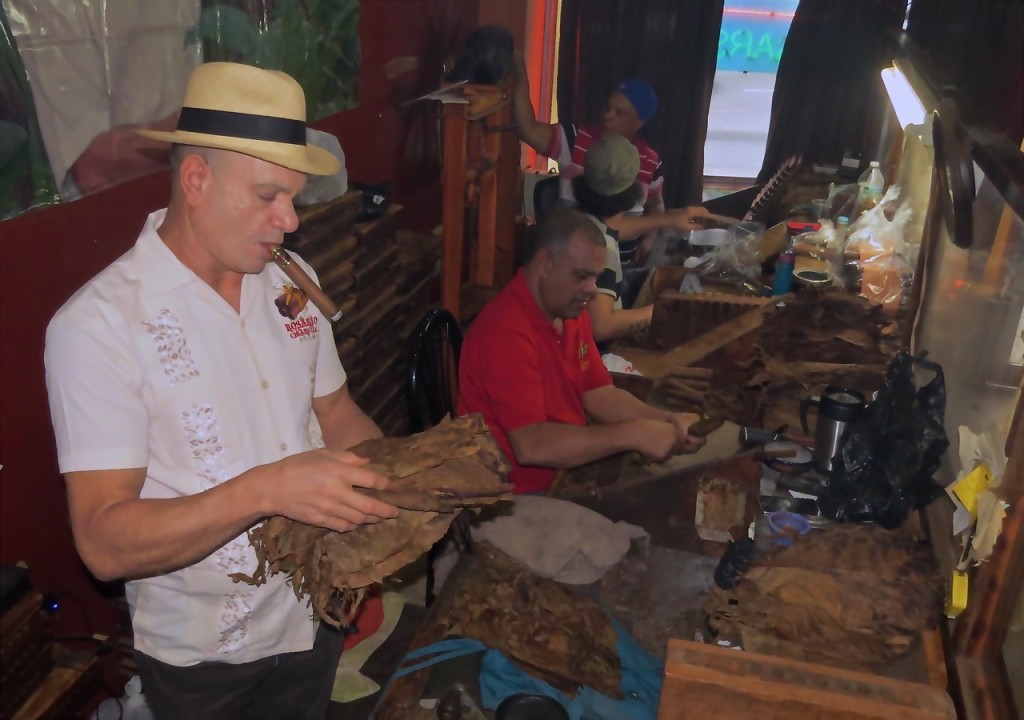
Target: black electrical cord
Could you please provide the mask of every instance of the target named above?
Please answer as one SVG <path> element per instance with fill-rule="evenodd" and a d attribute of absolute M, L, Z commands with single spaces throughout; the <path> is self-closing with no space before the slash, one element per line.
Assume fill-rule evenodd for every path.
<path fill-rule="evenodd" d="M 117 648 L 110 640 L 110 638 L 105 638 L 87 635 L 67 635 L 65 636 L 55 636 L 51 639 L 55 642 L 86 642 L 97 643 L 98 646 L 93 653 L 97 656 L 101 656 L 109 653 Z"/>

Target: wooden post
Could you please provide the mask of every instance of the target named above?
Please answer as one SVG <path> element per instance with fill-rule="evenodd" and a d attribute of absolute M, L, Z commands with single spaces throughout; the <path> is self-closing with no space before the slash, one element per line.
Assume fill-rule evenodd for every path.
<path fill-rule="evenodd" d="M 495 263 L 494 282 L 503 286 L 514 275 L 516 220 L 522 210 L 522 175 L 520 167 L 521 144 L 514 130 L 506 129 L 500 133 L 500 145 L 497 163 L 497 208 L 495 234 Z M 500 115 L 500 121 L 504 127 L 508 127 L 513 121 L 511 105 L 504 107 Z"/>
<path fill-rule="evenodd" d="M 488 288 L 494 284 L 495 247 L 495 231 L 498 220 L 498 163 L 501 135 L 495 128 L 499 127 L 502 113 L 498 111 L 488 115 L 482 120 L 484 131 L 482 138 L 482 155 L 486 166 L 481 173 L 479 183 L 479 211 L 478 215 L 476 265 L 473 277 L 475 284 Z"/>
<path fill-rule="evenodd" d="M 472 204 L 477 214 L 471 246 L 471 266 L 467 277 L 473 284 L 486 287 L 505 282 L 510 277 L 514 248 L 515 217 L 519 183 L 519 142 L 512 132 L 510 99 L 507 90 L 490 86 L 466 86 L 469 95 L 467 104 L 446 104 L 444 109 L 443 225 L 444 235 L 444 254 L 442 276 L 442 305 L 459 318 L 466 230 L 465 212 L 467 188 L 476 194 Z"/>
<path fill-rule="evenodd" d="M 443 201 L 443 235 L 444 239 L 442 273 L 441 304 L 456 318 L 460 317 L 460 294 L 462 282 L 462 268 L 464 225 L 464 186 L 465 180 L 467 121 L 465 104 L 445 104 L 443 113 L 444 131 L 444 149 L 442 179 Z"/>

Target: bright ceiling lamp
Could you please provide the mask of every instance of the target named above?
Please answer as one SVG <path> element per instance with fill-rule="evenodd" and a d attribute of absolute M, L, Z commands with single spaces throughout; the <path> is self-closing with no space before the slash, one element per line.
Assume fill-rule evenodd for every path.
<path fill-rule="evenodd" d="M 881 70 L 881 77 L 900 124 L 904 128 L 911 124 L 920 125 L 924 123 L 926 116 L 926 111 L 920 99 L 912 88 L 906 77 L 896 66 Z"/>

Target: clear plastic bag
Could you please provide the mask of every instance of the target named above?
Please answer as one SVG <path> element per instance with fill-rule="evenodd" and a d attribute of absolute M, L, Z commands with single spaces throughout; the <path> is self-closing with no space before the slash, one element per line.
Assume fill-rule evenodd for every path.
<path fill-rule="evenodd" d="M 899 202 L 899 186 L 893 185 L 888 190 L 879 204 L 861 215 L 851 227 L 843 253 L 844 273 L 854 280 L 847 285 L 858 289 L 862 296 L 891 310 L 899 307 L 907 288 L 913 281 L 913 265 L 907 254 L 912 250 L 905 239 L 905 231 L 912 215 L 908 202 Z"/>
<path fill-rule="evenodd" d="M 799 234 L 792 239 L 792 249 L 797 258 L 795 278 L 798 284 L 822 286 L 837 285 L 842 272 L 843 249 L 845 238 L 838 236 L 832 221 L 825 219 L 820 222 L 820 229 Z"/>
<path fill-rule="evenodd" d="M 761 273 L 761 261 L 760 254 L 765 230 L 763 223 L 743 222 L 736 225 L 731 229 L 729 240 L 716 249 L 703 256 L 699 271 L 701 278 L 724 283 L 740 285 L 753 281 L 759 281 Z"/>
<path fill-rule="evenodd" d="M 857 204 L 859 185 L 855 184 L 839 185 L 832 184 L 829 186 L 828 207 L 828 217 L 835 218 L 842 216 L 853 218 L 857 208 Z"/>

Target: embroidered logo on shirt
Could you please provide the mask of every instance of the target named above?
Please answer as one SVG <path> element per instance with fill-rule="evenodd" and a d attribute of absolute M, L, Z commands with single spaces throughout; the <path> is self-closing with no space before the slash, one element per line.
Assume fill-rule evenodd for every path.
<path fill-rule="evenodd" d="M 275 305 L 282 316 L 290 320 L 295 320 L 306 307 L 308 303 L 308 297 L 303 291 L 296 287 L 289 285 L 284 285 L 281 294 L 275 300 Z"/>
<path fill-rule="evenodd" d="M 589 367 L 589 361 L 588 357 L 589 353 L 589 343 L 580 343 L 578 350 L 578 355 L 580 362 L 580 367 L 581 371 L 586 371 Z"/>
<path fill-rule="evenodd" d="M 308 296 L 300 289 L 290 285 L 284 285 L 280 294 L 274 302 L 281 316 L 292 321 L 283 325 L 291 339 L 298 339 L 302 341 L 314 339 L 319 331 L 318 325 L 319 317 L 311 314 L 307 310 Z"/>
<path fill-rule="evenodd" d="M 156 319 L 143 323 L 150 335 L 156 343 L 160 363 L 170 384 L 174 385 L 199 376 L 199 372 L 195 365 L 183 331 L 176 316 L 168 309 L 162 309 Z"/>

